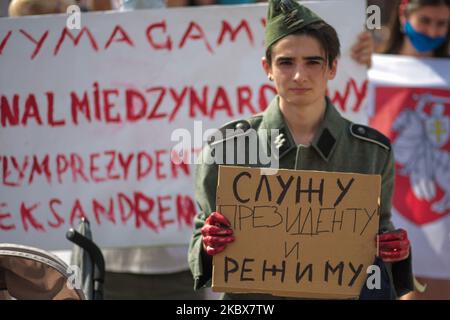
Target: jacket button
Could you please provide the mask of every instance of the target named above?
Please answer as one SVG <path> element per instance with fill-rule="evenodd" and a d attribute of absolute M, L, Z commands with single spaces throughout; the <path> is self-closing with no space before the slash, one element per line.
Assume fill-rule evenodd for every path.
<path fill-rule="evenodd" d="M 235 129 L 242 130 L 246 131 L 245 130 L 245 126 L 244 123 L 240 122 L 241 123 L 236 124 Z"/>

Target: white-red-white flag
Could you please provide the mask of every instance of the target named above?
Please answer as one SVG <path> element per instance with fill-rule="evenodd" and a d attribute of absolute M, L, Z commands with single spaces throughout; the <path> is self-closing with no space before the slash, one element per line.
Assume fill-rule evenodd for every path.
<path fill-rule="evenodd" d="M 393 195 L 393 220 L 396 227 L 407 228 L 412 244 L 413 269 L 416 275 L 438 278 L 450 278 L 450 72 L 450 59 L 419 59 L 404 57 L 377 55 L 374 60 L 374 66 L 370 73 L 369 99 L 371 115 L 369 124 L 383 133 L 391 139 L 396 164 L 395 187 Z"/>

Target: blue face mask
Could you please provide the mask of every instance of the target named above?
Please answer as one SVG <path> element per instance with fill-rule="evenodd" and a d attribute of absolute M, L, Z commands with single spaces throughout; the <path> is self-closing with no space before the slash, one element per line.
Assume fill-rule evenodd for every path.
<path fill-rule="evenodd" d="M 410 40 L 416 50 L 420 52 L 426 52 L 431 51 L 437 48 L 443 44 L 446 38 L 445 36 L 439 37 L 430 37 L 413 29 L 411 25 L 408 20 L 405 25 L 404 30 L 406 34 Z"/>

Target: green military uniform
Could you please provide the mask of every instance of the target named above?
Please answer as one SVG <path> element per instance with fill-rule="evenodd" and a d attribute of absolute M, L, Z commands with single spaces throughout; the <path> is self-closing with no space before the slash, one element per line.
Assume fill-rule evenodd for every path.
<path fill-rule="evenodd" d="M 278 95 L 271 103 L 263 114 L 254 116 L 247 120 L 240 120 L 229 123 L 220 129 L 225 138 L 207 144 L 202 153 L 203 163 L 197 165 L 195 180 L 195 192 L 200 211 L 195 220 L 194 232 L 190 245 L 188 261 L 194 277 L 196 289 L 209 285 L 212 272 L 212 257 L 206 254 L 203 249 L 201 230 L 207 217 L 216 210 L 216 192 L 218 177 L 218 166 L 213 160 L 227 156 L 219 151 L 228 150 L 230 141 L 234 148 L 235 159 L 240 155 L 245 154 L 247 162 L 238 164 L 244 166 L 261 166 L 261 165 L 249 163 L 248 144 L 238 142 L 239 138 L 254 135 L 256 139 L 261 139 L 262 135 L 268 135 L 271 129 L 279 130 L 275 139 L 267 138 L 278 150 L 278 167 L 282 169 L 309 170 L 371 174 L 380 175 L 382 179 L 380 211 L 380 232 L 395 230 L 391 222 L 391 202 L 394 180 L 394 158 L 388 138 L 372 128 L 355 124 L 342 117 L 327 97 L 325 115 L 314 137 L 310 146 L 296 145 L 279 107 Z M 290 0 L 270 0 L 266 36 L 267 47 L 289 34 L 321 19 L 309 10 Z M 386 264 L 391 287 L 395 287 L 397 296 L 411 290 L 412 284 L 411 259 L 392 264 Z M 253 299 L 273 299 L 274 296 L 262 294 L 224 294 L 222 298 Z M 233 136 L 226 136 L 227 129 L 241 129 Z M 226 149 L 222 146 L 227 143 Z"/>

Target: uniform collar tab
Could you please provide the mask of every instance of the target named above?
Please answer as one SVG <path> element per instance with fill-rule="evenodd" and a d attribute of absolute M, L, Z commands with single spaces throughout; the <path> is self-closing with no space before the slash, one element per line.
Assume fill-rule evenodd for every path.
<path fill-rule="evenodd" d="M 324 118 L 316 133 L 316 134 L 312 142 L 312 145 L 324 160 L 327 161 L 329 160 L 336 146 L 343 129 L 345 125 L 345 122 L 342 117 L 333 105 L 328 97 L 326 97 L 326 108 Z"/>
<path fill-rule="evenodd" d="M 264 114 L 262 123 L 261 128 L 268 130 L 268 134 L 271 135 L 272 134 L 271 130 L 278 130 L 278 134 L 274 138 L 273 142 L 275 147 L 278 151 L 278 159 L 280 159 L 286 155 L 291 149 L 296 148 L 296 145 L 289 129 L 288 128 L 283 116 L 279 107 L 279 98 L 280 97 L 276 96 L 269 105 Z"/>

